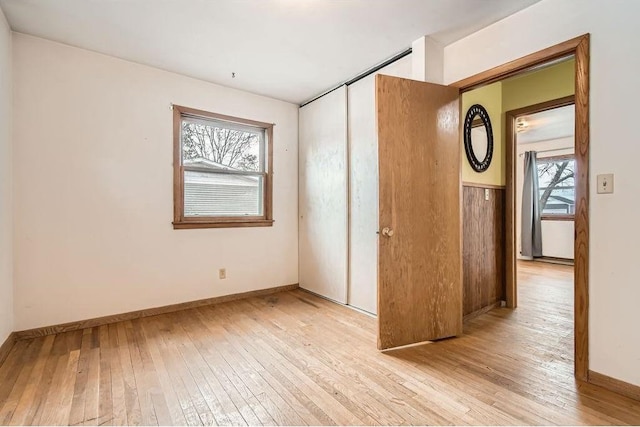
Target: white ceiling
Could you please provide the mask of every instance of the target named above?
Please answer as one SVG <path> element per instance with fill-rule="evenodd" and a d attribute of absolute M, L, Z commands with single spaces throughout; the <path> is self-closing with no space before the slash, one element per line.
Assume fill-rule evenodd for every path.
<path fill-rule="evenodd" d="M 523 144 L 551 140 L 573 136 L 575 132 L 575 105 L 571 105 L 520 117 L 517 121 L 523 120 L 526 124 L 525 130 L 517 133 L 517 144 Z"/>
<path fill-rule="evenodd" d="M 540 0 L 0 0 L 0 4 L 13 30 L 114 56 L 204 80 L 296 103 L 301 103 L 411 46 L 411 42 L 429 34 L 445 46 Z"/>

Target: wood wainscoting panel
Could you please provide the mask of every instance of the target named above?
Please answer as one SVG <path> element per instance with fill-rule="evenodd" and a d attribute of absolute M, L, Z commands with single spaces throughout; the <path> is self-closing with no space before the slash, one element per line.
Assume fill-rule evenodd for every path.
<path fill-rule="evenodd" d="M 463 190 L 463 311 L 465 316 L 479 311 L 504 299 L 505 295 L 505 267 L 504 226 L 505 190 L 496 188 L 486 188 L 464 185 Z M 488 200 L 485 200 L 485 191 L 488 191 Z"/>

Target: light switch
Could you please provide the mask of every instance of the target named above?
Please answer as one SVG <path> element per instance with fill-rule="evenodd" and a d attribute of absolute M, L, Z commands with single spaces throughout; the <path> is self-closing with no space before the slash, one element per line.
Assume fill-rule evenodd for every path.
<path fill-rule="evenodd" d="M 613 193 L 614 189 L 614 174 L 598 174 L 597 177 L 597 194 L 608 194 Z"/>

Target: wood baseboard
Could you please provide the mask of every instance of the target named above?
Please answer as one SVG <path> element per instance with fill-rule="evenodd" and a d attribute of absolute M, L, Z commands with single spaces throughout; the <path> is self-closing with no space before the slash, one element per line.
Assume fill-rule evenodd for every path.
<path fill-rule="evenodd" d="M 100 326 L 117 322 L 131 320 L 194 308 L 217 304 L 236 300 L 273 294 L 276 293 L 294 290 L 298 288 L 299 284 L 292 284 L 277 287 L 246 292 L 210 298 L 188 302 L 141 310 L 66 323 L 20 331 L 13 333 L 14 341 L 27 339 Z"/>
<path fill-rule="evenodd" d="M 599 386 L 632 399 L 640 401 L 640 387 L 608 376 L 594 371 L 588 370 L 588 382 L 594 385 Z"/>
<path fill-rule="evenodd" d="M 4 343 L 0 346 L 0 366 L 5 361 L 14 345 L 17 340 L 16 333 L 12 332 L 7 338 Z"/>
<path fill-rule="evenodd" d="M 572 266 L 574 266 L 574 260 L 570 259 L 551 257 L 543 257 L 545 256 L 538 258 L 534 258 L 533 261 L 538 262 L 554 264 Z"/>
<path fill-rule="evenodd" d="M 463 322 L 466 322 L 477 317 L 494 309 L 501 306 L 502 301 L 497 301 L 493 303 L 480 309 L 468 314 L 463 317 Z"/>

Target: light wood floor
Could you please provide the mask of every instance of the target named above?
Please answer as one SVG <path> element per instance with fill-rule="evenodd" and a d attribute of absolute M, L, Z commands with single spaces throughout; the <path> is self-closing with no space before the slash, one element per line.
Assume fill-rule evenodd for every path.
<path fill-rule="evenodd" d="M 520 307 L 515 311 L 499 308 L 466 323 L 464 337 L 386 353 L 376 351 L 376 320 L 299 290 L 100 327 L 18 342 L 0 370 L 0 424 L 290 424 L 640 424 L 640 403 L 605 391 L 594 386 L 575 384 L 572 371 L 572 267 L 521 263 Z"/>

